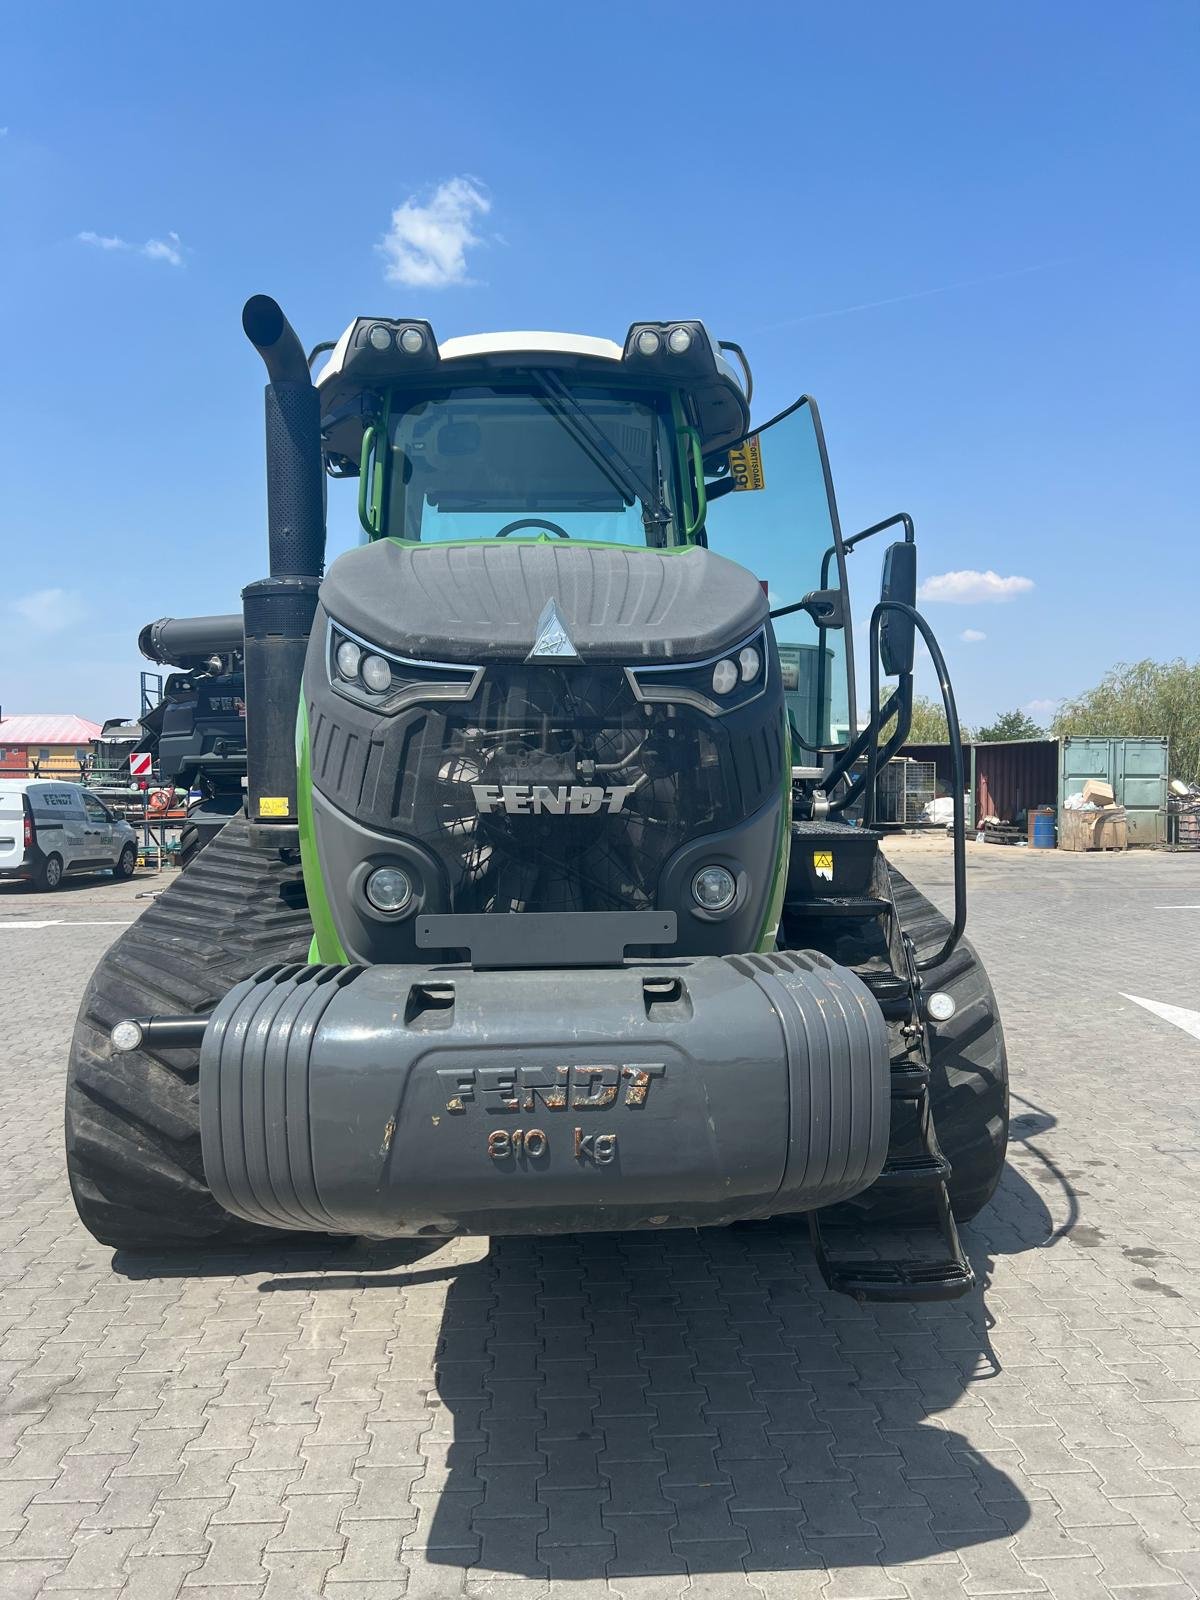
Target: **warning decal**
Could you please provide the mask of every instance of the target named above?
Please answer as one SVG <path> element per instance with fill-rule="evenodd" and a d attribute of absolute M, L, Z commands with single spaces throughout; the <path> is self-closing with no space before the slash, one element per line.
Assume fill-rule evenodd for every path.
<path fill-rule="evenodd" d="M 833 851 L 813 851 L 813 866 L 816 877 L 833 882 Z"/>
<path fill-rule="evenodd" d="M 732 448 L 729 452 L 729 461 L 735 489 L 740 491 L 765 489 L 760 437 L 756 434 L 748 437 L 740 446 Z"/>

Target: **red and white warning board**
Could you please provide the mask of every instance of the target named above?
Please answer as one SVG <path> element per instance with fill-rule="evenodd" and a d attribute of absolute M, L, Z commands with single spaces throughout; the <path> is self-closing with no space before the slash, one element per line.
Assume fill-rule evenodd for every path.
<path fill-rule="evenodd" d="M 130 771 L 133 777 L 147 777 L 151 775 L 152 757 L 150 752 L 131 754 L 129 758 Z"/>

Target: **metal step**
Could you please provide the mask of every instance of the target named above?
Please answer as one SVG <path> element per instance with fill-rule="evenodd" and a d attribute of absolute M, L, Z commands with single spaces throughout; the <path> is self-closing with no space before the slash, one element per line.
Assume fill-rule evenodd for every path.
<path fill-rule="evenodd" d="M 951 1170 L 951 1164 L 942 1154 L 929 1151 L 923 1151 L 917 1154 L 888 1158 L 876 1183 L 891 1187 L 928 1185 L 943 1185 Z"/>
<path fill-rule="evenodd" d="M 902 1057 L 892 1062 L 890 1085 L 893 1098 L 904 1100 L 920 1100 L 926 1092 L 929 1082 L 929 1069 L 924 1063 L 916 1062 L 907 1057 Z"/>
<path fill-rule="evenodd" d="M 785 912 L 794 915 L 866 919 L 878 917 L 891 911 L 890 901 L 870 896 L 824 896 L 817 898 L 789 899 L 785 901 Z"/>
<path fill-rule="evenodd" d="M 969 1263 L 961 1258 L 918 1263 L 904 1260 L 844 1263 L 826 1257 L 822 1270 L 829 1288 L 863 1301 L 935 1302 L 959 1298 L 975 1286 L 975 1274 Z"/>

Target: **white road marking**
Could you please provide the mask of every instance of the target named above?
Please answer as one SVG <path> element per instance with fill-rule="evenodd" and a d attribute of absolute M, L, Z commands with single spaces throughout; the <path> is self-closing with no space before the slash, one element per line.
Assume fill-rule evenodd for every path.
<path fill-rule="evenodd" d="M 106 920 L 62 919 L 34 920 L 0 919 L 0 930 L 41 929 L 52 927 L 130 926 L 132 922 L 125 920 Z"/>
<path fill-rule="evenodd" d="M 1141 1006 L 1157 1016 L 1174 1024 L 1196 1039 L 1200 1041 L 1200 1011 L 1193 1010 L 1124 993 L 1123 997 Z"/>
<path fill-rule="evenodd" d="M 1175 905 L 1159 905 L 1154 908 L 1168 910 L 1172 909 L 1193 910 L 1200 910 L 1200 904 L 1179 904 Z"/>

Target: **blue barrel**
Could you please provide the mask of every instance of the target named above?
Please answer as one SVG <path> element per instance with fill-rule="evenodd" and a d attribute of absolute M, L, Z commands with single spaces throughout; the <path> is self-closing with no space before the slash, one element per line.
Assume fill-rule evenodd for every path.
<path fill-rule="evenodd" d="M 1056 845 L 1055 812 L 1053 808 L 1043 807 L 1031 811 L 1029 819 L 1029 844 L 1033 849 L 1054 849 Z"/>

